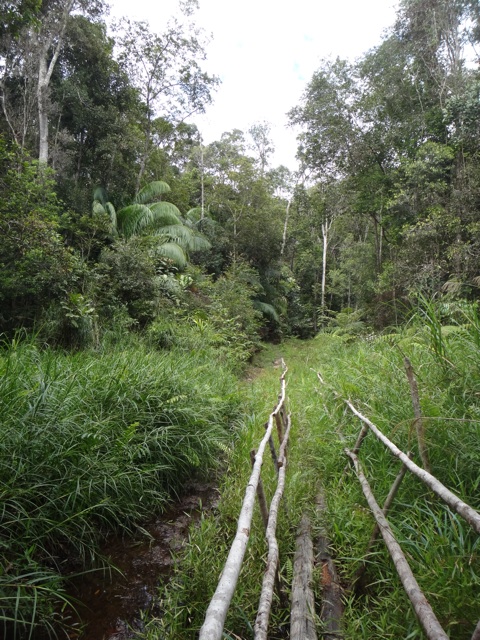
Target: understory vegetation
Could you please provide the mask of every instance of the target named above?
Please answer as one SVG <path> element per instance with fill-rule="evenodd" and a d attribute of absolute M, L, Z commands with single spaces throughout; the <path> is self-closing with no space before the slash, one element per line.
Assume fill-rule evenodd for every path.
<path fill-rule="evenodd" d="M 348 586 L 364 554 L 372 521 L 352 472 L 343 475 L 345 447 L 353 444 L 359 425 L 335 394 L 351 399 L 403 449 L 417 450 L 403 357 L 408 356 L 418 377 L 432 471 L 477 509 L 479 444 L 480 75 L 475 51 L 480 43 L 480 7 L 474 0 L 400 0 L 396 20 L 378 45 L 354 62 L 323 59 L 287 119 L 298 131 L 298 170 L 272 164 L 274 148 L 269 122 L 255 122 L 245 131 L 234 129 L 207 143 L 193 118 L 206 112 L 221 81 L 204 69 L 210 38 L 196 23 L 197 0 L 184 0 L 158 33 L 147 23 L 124 19 L 112 23 L 105 0 L 8 0 L 1 5 L 0 46 L 0 627 L 11 640 L 68 634 L 62 614 L 67 576 L 109 565 L 99 546 L 108 534 L 135 532 L 179 494 L 189 478 L 223 471 L 221 505 L 194 530 L 173 578 L 161 593 L 161 614 L 146 621 L 145 638 L 194 638 L 232 536 L 249 468 L 249 451 L 257 445 L 277 393 L 277 373 L 266 366 L 284 356 L 290 368 L 289 396 L 295 424 L 285 510 L 280 524 L 282 577 L 290 584 L 295 529 L 304 508 L 313 515 L 317 481 L 327 493 L 330 532 L 345 591 L 347 637 L 422 638 L 380 542 L 369 559 L 366 586 L 355 598 Z M 392 510 L 392 523 L 443 625 L 454 639 L 471 638 L 478 590 L 478 542 L 462 521 L 439 504 L 418 482 L 407 476 Z M 250 638 L 263 567 L 264 539 L 257 521 L 225 633 L 227 638 Z M 395 461 L 370 434 L 360 453 L 380 502 L 396 472 Z M 271 639 L 286 637 L 288 608 L 276 602 Z M 255 380 L 243 380 L 253 361 L 264 367 Z"/>
<path fill-rule="evenodd" d="M 59 604 L 65 597 L 64 576 L 106 563 L 99 555 L 100 542 L 112 531 L 132 532 L 156 512 L 161 512 L 188 479 L 196 475 L 201 477 L 216 468 L 230 446 L 240 402 L 232 369 L 204 341 L 200 350 L 173 348 L 169 352 L 159 350 L 145 341 L 132 339 L 117 347 L 111 344 L 97 351 L 82 351 L 75 354 L 39 349 L 33 341 L 20 340 L 4 347 L 0 360 L 0 412 L 2 427 L 0 450 L 0 474 L 2 491 L 0 604 L 4 637 L 28 637 L 43 623 L 50 628 L 60 613 Z"/>
<path fill-rule="evenodd" d="M 292 578 L 296 531 L 303 511 L 311 515 L 314 537 L 322 526 L 315 506 L 319 486 L 324 488 L 328 508 L 326 524 L 343 589 L 345 638 L 425 638 L 381 538 L 376 543 L 368 559 L 365 580 L 358 594 L 352 589 L 352 580 L 364 557 L 374 522 L 359 483 L 342 450 L 353 447 L 362 425 L 340 398 L 349 399 L 404 451 L 413 451 L 415 462 L 420 463 L 409 387 L 403 362 L 406 355 L 415 367 L 426 427 L 427 445 L 433 474 L 470 505 L 479 510 L 479 461 L 480 321 L 476 308 L 469 305 L 429 305 L 404 328 L 392 333 L 357 339 L 334 332 L 323 332 L 310 342 L 291 341 L 265 350 L 258 361 L 257 377 L 243 385 L 252 403 L 252 412 L 239 433 L 239 440 L 230 457 L 221 489 L 222 498 L 217 513 L 204 518 L 199 526 L 192 530 L 186 552 L 180 556 L 177 575 L 160 594 L 161 616 L 150 621 L 145 638 L 196 638 L 236 529 L 236 520 L 250 472 L 249 453 L 263 437 L 263 425 L 274 404 L 278 390 L 279 358 L 284 357 L 289 368 L 287 392 L 293 421 L 284 503 L 278 527 L 281 573 L 288 596 Z M 388 517 L 415 575 L 450 639 L 469 640 L 478 621 L 478 592 L 480 585 L 480 552 L 478 536 L 462 518 L 451 511 L 415 477 L 407 473 Z M 252 638 L 267 548 L 257 506 L 246 558 L 225 627 L 225 638 Z M 377 500 L 381 506 L 401 466 L 371 432 L 363 443 L 359 456 Z M 289 627 L 289 611 L 275 598 L 270 638 L 284 638 Z M 273 464 L 266 454 L 264 462 L 268 499 L 273 495 Z M 322 606 L 321 562 L 313 575 L 317 604 Z M 213 545 L 217 551 L 214 558 L 208 553 Z M 321 634 L 321 622 L 317 617 L 317 632 Z M 317 371 L 326 383 L 321 385 Z"/>

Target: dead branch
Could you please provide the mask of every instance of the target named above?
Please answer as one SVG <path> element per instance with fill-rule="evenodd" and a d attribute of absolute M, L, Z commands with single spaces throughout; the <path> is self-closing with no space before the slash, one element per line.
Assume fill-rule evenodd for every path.
<path fill-rule="evenodd" d="M 383 442 L 395 456 L 399 458 L 410 471 L 419 478 L 437 495 L 450 507 L 460 515 L 474 528 L 477 533 L 480 533 L 480 514 L 475 510 L 463 501 L 447 488 L 436 478 L 428 472 L 417 465 L 393 443 L 367 418 L 358 411 L 348 399 L 346 403 L 355 415 L 361 419 L 366 424 L 379 440 Z"/>
<path fill-rule="evenodd" d="M 366 569 L 369 556 L 380 532 L 379 525 L 376 523 L 374 527 L 369 541 L 367 547 L 364 558 L 361 564 L 355 574 L 352 583 L 355 587 L 355 591 L 358 592 L 362 585 L 362 579 Z M 403 464 L 394 482 L 391 487 L 383 506 L 382 513 L 386 516 L 400 487 L 407 470 L 406 466 Z M 413 454 L 410 451 L 407 456 L 411 459 Z M 353 454 L 358 452 L 352 451 Z"/>
<path fill-rule="evenodd" d="M 448 637 L 440 625 L 431 607 L 420 588 L 397 541 L 394 536 L 389 524 L 374 497 L 368 482 L 363 472 L 358 457 L 346 448 L 345 453 L 349 456 L 353 463 L 364 494 L 376 520 L 402 583 L 428 639 L 429 640 L 448 640 Z"/>
<path fill-rule="evenodd" d="M 414 373 L 413 368 L 409 359 L 405 356 L 404 362 L 411 393 L 412 402 L 415 418 L 415 424 L 420 457 L 424 468 L 427 472 L 431 472 L 429 461 L 428 452 L 426 445 L 424 424 L 421 409 L 417 382 Z"/>

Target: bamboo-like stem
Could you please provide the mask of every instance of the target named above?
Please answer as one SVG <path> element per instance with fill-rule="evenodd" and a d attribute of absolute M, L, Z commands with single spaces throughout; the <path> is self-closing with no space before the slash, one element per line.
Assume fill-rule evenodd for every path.
<path fill-rule="evenodd" d="M 352 459 L 357 476 L 361 484 L 363 492 L 371 510 L 379 526 L 386 545 L 394 563 L 399 576 L 428 640 L 448 640 L 448 636 L 439 623 L 431 607 L 420 588 L 397 541 L 394 536 L 389 524 L 376 501 L 356 455 L 346 448 L 345 453 Z"/>
<path fill-rule="evenodd" d="M 256 492 L 262 466 L 264 450 L 273 430 L 275 413 L 279 411 L 285 400 L 286 386 L 285 377 L 288 370 L 282 360 L 284 370 L 281 379 L 281 397 L 274 412 L 270 416 L 266 433 L 258 448 L 253 469 L 246 490 L 237 526 L 237 532 L 231 547 L 216 590 L 206 612 L 205 620 L 200 631 L 199 640 L 221 640 L 226 616 L 232 598 L 235 590 L 244 556 L 249 537 Z"/>
<path fill-rule="evenodd" d="M 261 477 L 260 477 L 258 482 L 257 491 L 257 496 L 261 515 L 265 530 L 267 529 L 268 523 L 268 505 L 265 494 Z M 254 448 L 250 453 L 250 458 L 252 466 L 253 467 L 255 463 L 255 458 L 256 452 Z"/>
<path fill-rule="evenodd" d="M 311 588 L 314 558 L 313 553 L 313 545 L 311 537 L 311 527 L 309 518 L 304 513 L 297 532 L 296 549 L 294 561 L 294 571 L 291 596 L 290 640 L 317 640 L 314 612 L 314 596 Z"/>
<path fill-rule="evenodd" d="M 425 437 L 425 431 L 421 409 L 417 382 L 414 373 L 413 368 L 409 359 L 405 356 L 404 362 L 411 393 L 412 402 L 415 418 L 415 424 L 420 457 L 424 468 L 427 472 L 431 472 L 431 471 Z"/>
<path fill-rule="evenodd" d="M 268 544 L 268 552 L 267 565 L 263 580 L 262 588 L 257 615 L 254 627 L 254 632 L 255 640 L 266 640 L 267 638 L 269 617 L 272 603 L 275 580 L 278 568 L 279 558 L 278 544 L 276 538 L 276 527 L 279 507 L 284 490 L 287 461 L 285 455 L 285 451 L 287 444 L 291 427 L 290 415 L 287 420 L 287 426 L 284 438 L 279 451 L 279 469 L 277 487 L 271 503 L 266 537 Z"/>
<path fill-rule="evenodd" d="M 360 566 L 357 570 L 352 581 L 355 586 L 355 589 L 358 591 L 361 584 L 362 578 L 366 570 L 368 558 L 377 539 L 380 532 L 379 524 L 375 523 L 371 536 L 367 546 L 364 558 Z M 402 464 L 401 468 L 391 487 L 383 506 L 382 513 L 386 516 L 397 494 L 407 470 L 406 466 Z M 411 458 L 413 454 L 409 452 L 407 457 Z M 352 453 L 356 453 L 354 450 Z"/>
<path fill-rule="evenodd" d="M 383 442 L 395 456 L 399 458 L 410 471 L 421 480 L 437 495 L 449 506 L 460 515 L 474 528 L 477 533 L 480 533 L 480 514 L 457 496 L 446 487 L 436 478 L 428 472 L 417 465 L 393 443 L 367 418 L 358 411 L 348 399 L 346 403 L 355 415 L 361 419 L 366 424 L 379 440 Z"/>

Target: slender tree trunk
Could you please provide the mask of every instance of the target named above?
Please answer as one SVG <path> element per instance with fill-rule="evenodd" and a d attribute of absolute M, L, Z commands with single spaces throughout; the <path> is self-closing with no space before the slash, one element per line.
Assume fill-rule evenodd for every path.
<path fill-rule="evenodd" d="M 332 220 L 326 220 L 322 225 L 323 246 L 322 267 L 322 274 L 321 297 L 321 307 L 323 312 L 325 305 L 326 278 L 327 255 L 328 243 L 328 235 L 332 224 Z"/>
<path fill-rule="evenodd" d="M 39 73 L 37 91 L 39 130 L 39 162 L 42 163 L 47 164 L 48 160 L 48 118 L 47 107 L 48 91 L 47 68 L 47 53 L 44 49 L 40 54 L 39 63 Z"/>
<path fill-rule="evenodd" d="M 201 219 L 203 222 L 205 215 L 205 207 L 204 184 L 204 154 L 203 145 L 201 142 L 200 147 L 200 158 L 201 162 L 200 166 L 201 174 Z"/>
<path fill-rule="evenodd" d="M 64 6 L 57 30 L 40 38 L 38 54 L 39 59 L 37 93 L 39 125 L 39 162 L 46 165 L 48 161 L 48 132 L 49 128 L 48 115 L 48 91 L 51 77 L 61 49 L 68 19 L 74 4 L 74 0 L 67 0 Z M 56 42 L 50 63 L 48 61 L 48 54 L 56 38 Z"/>
<path fill-rule="evenodd" d="M 286 209 L 283 232 L 282 242 L 280 255 L 283 257 L 285 250 L 286 243 L 287 237 L 287 233 L 289 217 L 289 214 L 292 201 L 292 197 L 288 201 Z"/>

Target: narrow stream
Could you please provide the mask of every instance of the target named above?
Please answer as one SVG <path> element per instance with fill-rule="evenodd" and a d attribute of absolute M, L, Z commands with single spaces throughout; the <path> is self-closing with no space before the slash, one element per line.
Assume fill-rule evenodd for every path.
<path fill-rule="evenodd" d="M 77 608 L 81 620 L 73 620 L 73 629 L 69 636 L 73 640 L 127 640 L 133 637 L 134 631 L 142 630 L 142 612 L 155 608 L 156 587 L 171 575 L 173 564 L 172 553 L 180 551 L 187 538 L 190 524 L 198 520 L 202 513 L 215 507 L 218 500 L 218 492 L 213 484 L 193 483 L 187 488 L 187 492 L 181 500 L 144 528 L 153 538 L 125 539 L 119 538 L 110 540 L 102 551 L 120 571 L 105 572 L 99 571 L 93 572 L 72 581 L 69 595 L 78 601 Z"/>

